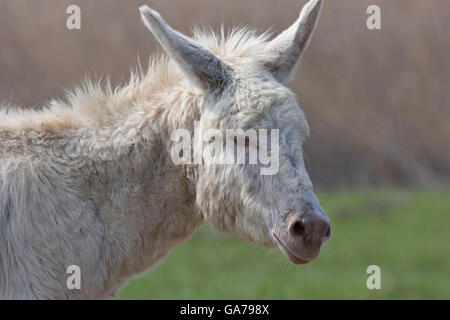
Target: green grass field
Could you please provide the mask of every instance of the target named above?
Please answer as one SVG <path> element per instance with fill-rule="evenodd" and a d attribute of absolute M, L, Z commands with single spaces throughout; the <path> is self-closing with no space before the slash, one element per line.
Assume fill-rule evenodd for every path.
<path fill-rule="evenodd" d="M 318 193 L 322 205 L 332 221 L 333 236 L 324 246 L 320 257 L 312 263 L 302 266 L 292 265 L 280 252 L 258 247 L 216 231 L 207 226 L 201 228 L 190 241 L 176 248 L 167 259 L 155 269 L 140 277 L 129 282 L 119 295 L 118 299 L 419 299 L 450 299 L 450 189 L 431 190 L 369 190 L 356 192 Z M 370 290 L 366 288 L 367 267 L 373 264 L 381 267 L 381 290 Z"/>

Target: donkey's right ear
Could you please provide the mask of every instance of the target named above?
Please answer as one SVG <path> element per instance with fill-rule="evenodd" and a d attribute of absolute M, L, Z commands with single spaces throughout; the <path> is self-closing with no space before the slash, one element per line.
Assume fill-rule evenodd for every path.
<path fill-rule="evenodd" d="M 143 22 L 153 34 L 164 49 L 178 64 L 194 84 L 213 94 L 220 95 L 230 82 L 232 78 L 230 70 L 222 60 L 209 50 L 202 46 L 192 39 L 172 29 L 162 18 L 158 13 L 144 5 L 139 8 Z"/>
<path fill-rule="evenodd" d="M 322 0 L 310 0 L 302 9 L 299 17 L 293 25 L 284 31 L 269 43 L 265 50 L 275 55 L 275 58 L 267 63 L 267 66 L 277 80 L 286 84 L 290 82 L 294 77 L 297 67 L 302 56 L 309 44 L 320 15 L 322 6 Z"/>

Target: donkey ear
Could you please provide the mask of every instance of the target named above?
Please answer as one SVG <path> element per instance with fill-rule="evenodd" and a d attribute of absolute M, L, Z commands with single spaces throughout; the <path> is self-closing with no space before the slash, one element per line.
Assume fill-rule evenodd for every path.
<path fill-rule="evenodd" d="M 212 93 L 219 95 L 231 80 L 231 74 L 225 63 L 218 57 L 209 50 L 188 37 L 171 28 L 158 13 L 144 5 L 139 8 L 143 22 L 153 34 L 164 49 L 179 65 L 189 78 L 195 84 Z"/>
<path fill-rule="evenodd" d="M 276 79 L 283 83 L 288 83 L 294 78 L 299 62 L 303 54 L 306 50 L 318 21 L 320 15 L 322 4 L 322 0 L 310 0 L 303 8 L 298 19 L 293 25 L 284 31 L 271 41 L 269 43 L 267 48 L 274 57 L 271 61 L 267 62 L 267 66 L 273 74 Z"/>

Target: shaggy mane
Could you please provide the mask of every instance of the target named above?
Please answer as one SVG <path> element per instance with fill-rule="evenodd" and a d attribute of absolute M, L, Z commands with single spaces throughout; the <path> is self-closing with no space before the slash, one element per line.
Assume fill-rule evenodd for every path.
<path fill-rule="evenodd" d="M 81 127 L 98 125 L 118 114 L 125 112 L 132 106 L 144 101 L 148 106 L 150 101 L 164 97 L 162 93 L 180 85 L 188 91 L 190 86 L 178 66 L 165 55 L 163 56 L 150 58 L 147 71 L 143 71 L 139 63 L 139 70 L 131 70 L 129 80 L 124 84 L 113 89 L 109 79 L 94 81 L 86 78 L 80 86 L 66 91 L 65 98 L 61 100 L 52 100 L 40 110 L 35 110 L 13 107 L 9 105 L 2 106 L 0 112 L 0 129 L 13 130 L 34 130 L 55 131 Z M 258 35 L 255 31 L 244 27 L 232 29 L 226 33 L 222 26 L 220 34 L 216 34 L 210 29 L 194 29 L 193 38 L 202 45 L 224 60 L 235 65 L 261 64 L 271 58 L 265 49 L 270 36 L 268 32 Z M 157 103 L 153 106 L 157 107 Z"/>

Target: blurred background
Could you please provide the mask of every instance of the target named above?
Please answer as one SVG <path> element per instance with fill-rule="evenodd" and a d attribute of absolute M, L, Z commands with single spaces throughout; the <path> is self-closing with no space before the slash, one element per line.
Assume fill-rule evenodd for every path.
<path fill-rule="evenodd" d="M 179 247 L 155 270 L 133 281 L 119 294 L 119 298 L 253 299 L 364 298 L 406 299 L 413 298 L 450 298 L 450 178 L 450 35 L 448 28 L 450 5 L 447 0 L 328 0 L 325 4 L 321 19 L 309 49 L 304 57 L 296 79 L 290 86 L 297 95 L 311 127 L 311 136 L 305 147 L 306 164 L 323 206 L 332 220 L 333 236 L 317 261 L 305 266 L 291 266 L 280 253 L 259 248 L 204 227 L 187 243 Z M 150 55 L 160 53 L 161 49 L 140 21 L 137 8 L 146 1 L 89 0 L 0 0 L 0 99 L 2 103 L 28 108 L 40 108 L 51 98 L 64 98 L 64 89 L 79 84 L 86 75 L 97 77 L 110 76 L 113 83 L 120 84 L 127 80 L 130 67 L 136 67 L 139 59 L 144 66 Z M 159 11 L 172 26 L 187 34 L 195 26 L 210 26 L 217 31 L 223 23 L 226 27 L 247 25 L 260 31 L 282 31 L 294 21 L 305 1 L 301 0 L 176 0 L 151 0 L 151 7 Z M 382 275 L 382 290 L 368 290 L 366 268 L 372 264 L 380 265 Z M 66 9 L 71 3 L 81 7 L 81 30 L 68 30 Z M 366 9 L 372 3 L 381 7 L 381 30 L 368 30 Z"/>

